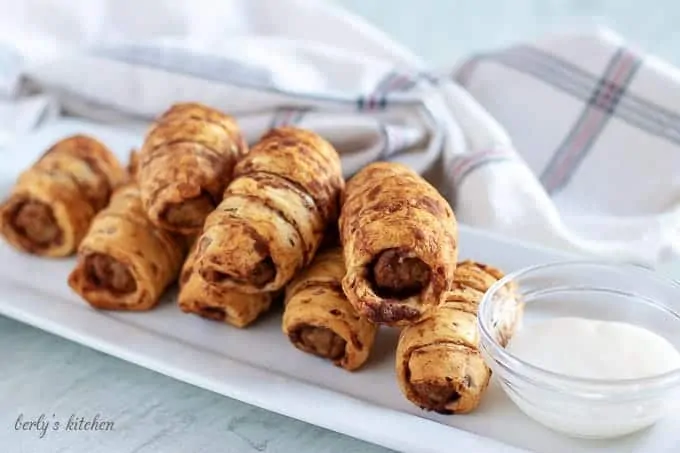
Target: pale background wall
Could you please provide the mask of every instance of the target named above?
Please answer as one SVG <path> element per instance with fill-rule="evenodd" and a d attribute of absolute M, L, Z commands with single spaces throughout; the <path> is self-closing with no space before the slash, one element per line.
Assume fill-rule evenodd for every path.
<path fill-rule="evenodd" d="M 598 24 L 610 26 L 647 50 L 680 65 L 680 3 L 676 0 L 334 0 L 340 4 L 358 13 L 381 28 L 435 65 L 447 65 L 473 50 L 505 45 L 509 42 L 528 39 L 558 30 L 592 26 Z"/>

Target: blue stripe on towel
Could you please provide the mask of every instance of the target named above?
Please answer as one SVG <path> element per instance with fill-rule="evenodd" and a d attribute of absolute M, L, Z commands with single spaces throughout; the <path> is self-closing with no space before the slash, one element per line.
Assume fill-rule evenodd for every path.
<path fill-rule="evenodd" d="M 479 64 L 490 62 L 502 65 L 535 78 L 565 93 L 587 102 L 599 80 L 599 76 L 585 70 L 574 63 L 540 49 L 524 46 L 517 46 L 496 52 L 476 55 L 459 67 L 453 78 L 464 86 L 469 82 L 471 74 Z M 680 144 L 680 112 L 661 106 L 630 91 L 626 91 L 619 101 L 614 116 L 632 126 L 676 144 Z"/>
<path fill-rule="evenodd" d="M 186 75 L 242 88 L 275 93 L 288 96 L 304 98 L 312 101 L 341 103 L 346 104 L 356 104 L 356 95 L 337 93 L 325 93 L 321 94 L 290 91 L 277 86 L 268 72 L 260 68 L 244 65 L 242 62 L 212 55 L 203 55 L 192 51 L 174 47 L 149 47 L 138 45 L 120 45 L 113 47 L 100 47 L 91 50 L 90 54 L 95 57 L 113 60 L 133 65 L 143 66 L 172 73 Z"/>
<path fill-rule="evenodd" d="M 554 193 L 564 187 L 569 181 L 596 141 L 600 136 L 614 113 L 630 82 L 639 68 L 641 62 L 637 55 L 622 47 L 611 58 L 607 68 L 595 87 L 585 107 L 576 123 L 554 154 L 540 177 L 542 183 L 549 193 Z"/>

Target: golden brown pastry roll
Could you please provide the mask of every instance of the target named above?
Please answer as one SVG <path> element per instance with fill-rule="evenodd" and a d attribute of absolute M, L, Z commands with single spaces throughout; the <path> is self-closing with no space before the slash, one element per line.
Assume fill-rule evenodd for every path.
<path fill-rule="evenodd" d="M 275 296 L 271 293 L 249 294 L 239 293 L 232 290 L 205 282 L 195 269 L 196 246 L 194 245 L 182 269 L 180 280 L 180 291 L 178 299 L 178 303 L 181 310 L 186 313 L 192 313 L 213 320 L 225 322 L 239 328 L 244 328 L 251 324 L 269 309 Z"/>
<path fill-rule="evenodd" d="M 150 220 L 156 225 L 167 230 L 185 234 L 200 233 L 205 218 L 220 202 L 223 192 L 231 178 L 234 165 L 247 151 L 247 145 L 234 119 L 212 108 L 197 103 L 181 103 L 174 105 L 157 120 L 148 133 L 138 157 L 138 176 L 144 207 Z"/>
<path fill-rule="evenodd" d="M 207 217 L 199 243 L 198 260 L 199 272 L 206 281 L 240 292 L 253 293 L 282 290 L 298 271 L 310 263 L 318 249 L 328 225 L 336 220 L 339 196 L 344 187 L 339 156 L 329 143 L 312 132 L 287 127 L 269 131 L 237 165 L 234 174 L 235 178 L 225 192 L 224 199 L 215 211 Z"/>
<path fill-rule="evenodd" d="M 488 385 L 491 372 L 483 360 L 479 350 L 479 335 L 476 321 L 478 305 L 484 294 L 503 274 L 497 269 L 471 261 L 465 261 L 458 265 L 452 290 L 447 293 L 442 304 L 429 313 L 428 317 L 415 324 L 405 327 L 400 334 L 396 355 L 396 368 L 398 383 L 402 392 L 408 400 L 423 409 L 435 411 L 443 414 L 468 413 L 477 407 Z"/>
<path fill-rule="evenodd" d="M 341 281 L 345 273 L 341 248 L 333 248 L 319 252 L 312 264 L 290 283 L 286 290 L 285 307 L 282 324 L 282 329 L 294 346 L 303 351 L 331 360 L 338 366 L 351 371 L 355 370 L 362 366 L 368 358 L 374 342 L 378 327 L 359 315 L 342 292 Z"/>
<path fill-rule="evenodd" d="M 92 306 L 101 309 L 138 311 L 151 309 L 155 306 L 165 290 L 178 276 L 187 248 L 187 238 L 156 228 L 145 216 L 138 187 L 133 184 L 127 184 L 115 192 L 108 207 L 98 214 L 78 250 L 78 261 L 68 280 L 69 286 Z"/>
<path fill-rule="evenodd" d="M 77 135 L 60 140 L 48 150 L 29 168 L 20 175 L 8 198 L 0 208 L 0 230 L 9 244 L 22 251 L 48 257 L 63 257 L 73 254 L 86 233 L 94 216 L 107 205 L 112 192 L 125 179 L 125 171 L 113 154 L 101 143 L 92 137 Z"/>
<path fill-rule="evenodd" d="M 339 225 L 347 273 L 342 283 L 345 294 L 359 312 L 375 323 L 400 326 L 418 321 L 432 306 L 436 306 L 452 283 L 457 259 L 457 225 L 454 213 L 444 198 L 428 183 L 416 173 L 405 166 L 397 163 L 378 162 L 367 166 L 356 174 L 347 184 Z"/>
<path fill-rule="evenodd" d="M 133 179 L 135 182 L 138 174 L 139 164 L 139 151 L 136 149 L 132 149 L 129 154 L 129 158 L 127 167 L 128 179 L 132 181 Z"/>

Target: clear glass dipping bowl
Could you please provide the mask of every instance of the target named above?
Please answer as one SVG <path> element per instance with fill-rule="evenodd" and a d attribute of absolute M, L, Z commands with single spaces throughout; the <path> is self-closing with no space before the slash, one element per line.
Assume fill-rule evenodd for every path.
<path fill-rule="evenodd" d="M 508 275 L 493 286 L 485 295 L 480 303 L 478 320 L 481 352 L 506 393 L 524 413 L 545 426 L 574 437 L 591 438 L 610 438 L 625 435 L 652 425 L 668 413 L 680 408 L 680 370 L 649 378 L 630 380 L 600 380 L 577 378 L 551 372 L 531 365 L 515 357 L 504 348 L 508 323 L 520 312 L 518 330 L 524 325 L 554 317 L 581 317 L 600 320 L 626 322 L 646 328 L 664 337 L 680 350 L 680 285 L 648 269 L 632 265 L 585 262 L 563 262 L 526 268 Z"/>

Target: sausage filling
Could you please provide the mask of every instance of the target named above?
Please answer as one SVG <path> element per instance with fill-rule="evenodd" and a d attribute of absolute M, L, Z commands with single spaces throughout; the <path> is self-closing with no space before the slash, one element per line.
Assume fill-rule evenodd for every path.
<path fill-rule="evenodd" d="M 376 294 L 380 297 L 401 300 L 417 295 L 426 287 L 430 279 L 430 267 L 417 257 L 409 256 L 409 252 L 399 249 L 388 249 L 379 254 L 370 268 L 371 272 L 369 279 Z"/>
<path fill-rule="evenodd" d="M 276 275 L 276 268 L 270 256 L 253 265 L 250 271 L 246 270 L 245 275 L 233 275 L 213 269 L 208 269 L 201 272 L 201 275 L 207 282 L 219 284 L 226 280 L 230 280 L 240 284 L 250 284 L 259 288 L 263 287 L 274 279 Z"/>
<path fill-rule="evenodd" d="M 180 203 L 172 204 L 166 208 L 162 216 L 168 223 L 174 226 L 182 228 L 200 228 L 203 224 L 206 218 L 215 208 L 214 204 L 211 198 L 208 194 L 202 194 L 194 198 L 186 200 Z"/>
<path fill-rule="evenodd" d="M 333 360 L 336 360 L 344 356 L 346 344 L 345 340 L 328 328 L 305 325 L 296 330 L 292 335 L 291 341 L 295 344 L 299 344 L 304 350 L 321 357 Z"/>
<path fill-rule="evenodd" d="M 415 383 L 411 385 L 418 398 L 426 408 L 437 411 L 444 411 L 447 404 L 454 402 L 460 398 L 460 394 L 450 386 L 434 383 Z"/>
<path fill-rule="evenodd" d="M 134 292 L 137 288 L 137 284 L 127 266 L 115 260 L 106 254 L 94 253 L 86 257 L 85 268 L 88 281 L 98 288 L 107 290 L 115 293 L 124 294 Z"/>
<path fill-rule="evenodd" d="M 226 312 L 223 308 L 204 305 L 198 305 L 197 307 L 198 313 L 200 316 L 217 321 L 224 321 L 226 318 Z"/>
<path fill-rule="evenodd" d="M 18 206 L 13 217 L 13 224 L 16 232 L 35 246 L 42 247 L 46 247 L 59 241 L 61 235 L 61 231 L 58 225 L 51 209 L 48 205 L 37 201 L 26 201 Z"/>

